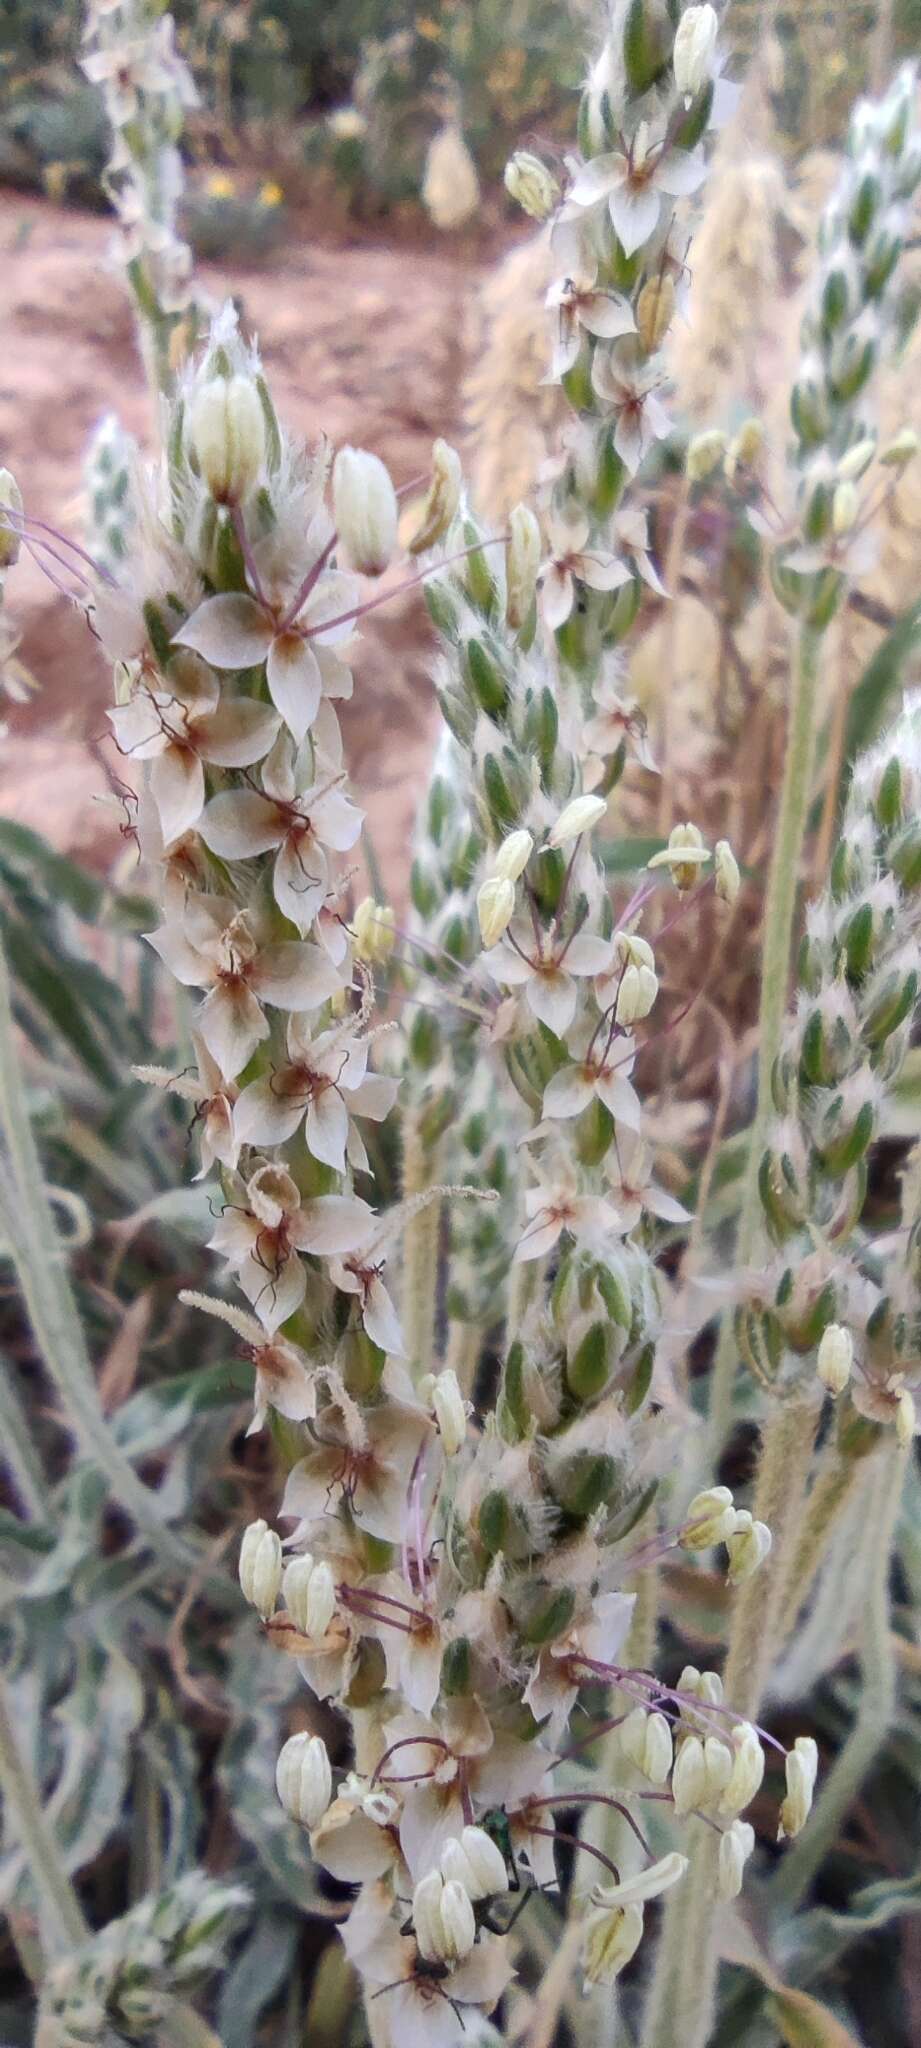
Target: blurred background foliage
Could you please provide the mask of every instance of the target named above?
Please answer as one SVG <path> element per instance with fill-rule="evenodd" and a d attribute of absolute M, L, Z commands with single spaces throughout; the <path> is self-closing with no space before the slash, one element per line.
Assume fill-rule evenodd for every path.
<path fill-rule="evenodd" d="M 328 8 L 306 0 L 179 0 L 173 11 L 201 93 L 201 106 L 189 124 L 187 149 L 200 175 L 190 203 L 187 231 L 205 256 L 243 244 L 261 254 L 275 227 L 260 199 L 259 175 L 211 191 L 215 174 L 242 164 L 280 182 L 291 202 L 339 206 L 365 217 L 418 203 L 429 144 L 445 123 L 458 124 L 484 187 L 497 193 L 510 147 L 531 141 L 553 149 L 571 134 L 573 93 L 581 81 L 586 45 L 587 0 L 427 0 L 413 13 L 399 0 L 356 0 Z M 0 180 L 84 202 L 98 200 L 107 144 L 101 101 L 77 70 L 80 30 L 79 0 L 0 0 Z M 873 0 L 797 0 L 767 8 L 762 0 L 735 0 L 728 29 L 732 46 L 743 62 L 758 48 L 768 79 L 777 131 L 794 153 L 839 138 L 853 97 L 867 85 L 879 12 Z M 911 54 L 921 43 L 921 0 L 892 0 L 885 34 L 893 54 Z"/>

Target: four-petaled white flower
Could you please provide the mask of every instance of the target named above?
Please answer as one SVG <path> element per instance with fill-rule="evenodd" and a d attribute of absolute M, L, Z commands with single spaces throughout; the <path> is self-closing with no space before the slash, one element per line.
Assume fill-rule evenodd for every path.
<path fill-rule="evenodd" d="M 405 1353 L 403 1334 L 392 1300 L 382 1276 L 385 1262 L 383 1243 L 388 1231 L 385 1224 L 370 1238 L 357 1246 L 345 1257 L 331 1259 L 328 1269 L 330 1278 L 339 1291 L 358 1298 L 363 1326 L 371 1341 L 390 1356 L 402 1357 Z"/>
<path fill-rule="evenodd" d="M 533 1015 L 558 1036 L 563 1036 L 573 1021 L 577 999 L 576 980 L 603 972 L 611 964 L 611 943 L 589 933 L 576 932 L 567 937 L 555 930 L 542 933 L 538 942 L 530 925 L 512 923 L 505 939 L 483 956 L 486 965 L 496 981 L 512 988 L 524 988 L 525 999 Z"/>
<path fill-rule="evenodd" d="M 635 1045 L 632 1037 L 603 1026 L 576 1062 L 560 1069 L 547 1084 L 543 1099 L 543 1118 L 566 1119 L 580 1115 L 597 1098 L 617 1123 L 639 1132 L 642 1107 L 629 1078 L 635 1059 Z"/>
<path fill-rule="evenodd" d="M 649 240 L 658 226 L 663 205 L 668 207 L 675 198 L 689 196 L 698 189 L 706 172 L 702 151 L 669 148 L 664 138 L 651 133 L 648 123 L 641 122 L 626 153 L 618 151 L 602 154 L 585 163 L 577 172 L 569 189 L 567 210 L 592 208 L 605 200 L 612 224 L 626 256 L 632 255 Z"/>
<path fill-rule="evenodd" d="M 564 1231 L 593 1248 L 599 1248 L 612 1237 L 624 1235 L 618 1211 L 602 1195 L 582 1192 L 571 1169 L 565 1161 L 555 1171 L 541 1163 L 539 1183 L 525 1191 L 524 1204 L 528 1220 L 515 1252 L 513 1263 L 521 1263 L 542 1257 L 553 1249 Z"/>
<path fill-rule="evenodd" d="M 369 1046 L 347 1025 L 330 1028 L 313 1038 L 303 1017 L 290 1017 L 286 1032 L 287 1062 L 252 1082 L 241 1092 L 235 1114 L 235 1131 L 239 1143 L 259 1146 L 284 1144 L 305 1120 L 306 1143 L 314 1158 L 343 1173 L 347 1158 L 355 1170 L 369 1169 L 364 1144 L 349 1118 L 358 1114 L 380 1122 L 392 1109 L 398 1086 L 397 1079 L 367 1073 Z"/>
<path fill-rule="evenodd" d="M 232 1169 L 236 1168 L 240 1148 L 234 1129 L 233 1115 L 237 1092 L 235 1084 L 225 1082 L 218 1066 L 199 1035 L 193 1032 L 192 1038 L 197 1064 L 197 1078 L 189 1068 L 178 1073 L 152 1066 L 135 1066 L 132 1071 L 136 1078 L 178 1096 L 196 1107 L 193 1122 L 199 1126 L 200 1168 L 194 1179 L 204 1179 L 216 1161 Z"/>
<path fill-rule="evenodd" d="M 576 583 L 581 582 L 598 591 L 612 591 L 630 580 L 630 569 L 607 548 L 590 543 L 589 518 L 580 510 L 573 508 L 567 512 L 554 514 L 548 522 L 551 553 L 540 570 L 540 600 L 544 620 L 551 631 L 562 627 L 570 616 L 576 597 Z"/>
<path fill-rule="evenodd" d="M 324 514 L 308 528 L 307 543 L 317 549 L 315 568 L 293 594 L 254 596 L 246 592 L 231 592 L 204 599 L 175 637 L 176 644 L 194 649 L 216 669 L 240 671 L 264 664 L 271 699 L 298 744 L 314 722 L 323 696 L 346 697 L 351 694 L 351 675 L 335 652 L 352 638 L 359 585 L 351 575 L 321 567 L 332 530 Z"/>
<path fill-rule="evenodd" d="M 591 1618 L 573 1626 L 542 1651 L 523 1696 L 537 1719 L 547 1722 L 547 1737 L 554 1745 L 560 1741 L 579 1692 L 590 1673 L 585 1660 L 592 1664 L 609 1665 L 623 1646 L 631 1625 L 636 1595 L 617 1592 L 597 1595 Z"/>
<path fill-rule="evenodd" d="M 226 1081 L 235 1079 L 269 1031 L 263 1003 L 297 1012 L 316 1009 L 338 991 L 341 979 L 331 960 L 318 946 L 300 940 L 261 945 L 247 913 L 238 910 L 230 899 L 189 890 L 181 914 L 146 937 L 181 984 L 208 990 L 197 1016 L 197 1031 Z"/>
<path fill-rule="evenodd" d="M 223 1209 L 208 1245 L 226 1259 L 264 1327 L 272 1333 L 298 1309 L 306 1292 L 306 1270 L 298 1254 L 333 1255 L 349 1251 L 369 1230 L 373 1215 L 367 1204 L 356 1196 L 331 1194 L 302 1199 L 296 1184 L 282 1166 L 266 1163 L 258 1166 L 247 1182 L 239 1181 L 232 1192 L 238 1197 Z"/>
<path fill-rule="evenodd" d="M 206 807 L 200 825 L 201 836 L 210 850 L 227 860 L 250 859 L 277 848 L 273 888 L 278 906 L 302 934 L 309 930 L 330 886 L 327 851 L 346 851 L 355 845 L 362 829 L 363 815 L 337 785 L 339 776 L 306 782 L 305 776 L 312 773 L 311 763 L 295 752 L 287 735 L 281 733 L 262 769 L 262 792 L 247 787 L 221 792 Z"/>
<path fill-rule="evenodd" d="M 276 711 L 249 698 L 222 697 L 217 679 L 196 654 L 180 653 L 171 659 L 160 688 L 140 687 L 128 703 L 109 710 L 119 750 L 127 756 L 150 762 L 150 788 L 159 816 L 165 844 L 171 843 L 198 823 L 205 803 L 205 763 L 224 768 L 246 768 L 265 757 L 275 740 L 281 723 Z"/>
<path fill-rule="evenodd" d="M 635 700 L 625 699 L 618 692 L 616 677 L 603 678 L 596 686 L 594 693 L 595 712 L 584 724 L 584 741 L 589 750 L 605 759 L 615 752 L 624 740 L 631 742 L 638 763 L 651 772 L 658 773 L 657 765 L 648 740 L 646 719 Z"/>
<path fill-rule="evenodd" d="M 690 1221 L 689 1213 L 677 1199 L 659 1186 L 651 1177 L 651 1166 L 647 1148 L 637 1134 L 623 1139 L 619 1137 L 610 1159 L 608 1175 L 611 1192 L 625 1231 L 631 1231 L 639 1222 L 644 1211 L 666 1222 L 681 1223 Z"/>
<path fill-rule="evenodd" d="M 390 1893 L 382 1886 L 366 1887 L 340 1931 L 346 1952 L 362 1979 L 373 1988 L 370 1996 L 380 1998 L 386 2010 L 389 2037 L 400 2042 L 402 2048 L 461 2048 L 468 2038 L 465 2008 L 487 2014 L 492 2011 L 514 1974 L 505 1939 L 485 1934 L 454 1968 L 446 1964 L 434 1968 L 421 1954 L 413 1937 L 401 1935 L 392 1915 Z"/>
<path fill-rule="evenodd" d="M 628 301 L 611 291 L 599 287 L 594 277 L 564 277 L 551 285 L 545 300 L 547 307 L 559 311 L 559 330 L 552 359 L 551 380 L 558 381 L 572 368 L 578 357 L 583 330 L 596 337 L 614 339 L 635 332 L 635 319 Z"/>
<path fill-rule="evenodd" d="M 340 1500 L 346 1502 L 357 1526 L 386 1542 L 400 1542 L 405 1534 L 412 1477 L 421 1449 L 435 1433 L 426 1411 L 410 1399 L 391 1398 L 380 1406 L 360 1412 L 351 1403 L 340 1412 L 330 1404 L 323 1413 L 323 1437 L 289 1473 L 280 1515 L 308 1523 L 331 1512 Z M 345 1200 L 329 1197 L 318 1200 Z"/>
<path fill-rule="evenodd" d="M 656 395 L 659 382 L 656 372 L 639 362 L 631 364 L 598 352 L 592 364 L 592 380 L 595 391 L 614 414 L 614 447 L 631 476 L 636 473 L 655 441 L 667 437 L 671 427 L 668 411 Z"/>

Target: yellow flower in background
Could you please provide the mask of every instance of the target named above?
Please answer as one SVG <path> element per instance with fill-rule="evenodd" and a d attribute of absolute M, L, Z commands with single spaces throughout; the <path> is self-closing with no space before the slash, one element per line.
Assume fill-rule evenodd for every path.
<path fill-rule="evenodd" d="M 439 23 L 430 17 L 426 16 L 421 16 L 416 19 L 416 30 L 419 36 L 426 40 L 435 41 L 440 39 L 441 31 Z"/>
<path fill-rule="evenodd" d="M 259 188 L 259 198 L 262 205 L 268 208 L 274 208 L 282 204 L 284 196 L 282 187 L 275 180 L 268 180 Z"/>
<path fill-rule="evenodd" d="M 209 197 L 220 200 L 233 197 L 235 192 L 234 180 L 226 172 L 216 171 L 209 175 L 206 185 L 206 190 Z"/>

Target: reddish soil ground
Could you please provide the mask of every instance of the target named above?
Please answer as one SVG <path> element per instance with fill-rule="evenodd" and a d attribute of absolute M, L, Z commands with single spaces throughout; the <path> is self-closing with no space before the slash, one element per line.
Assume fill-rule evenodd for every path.
<path fill-rule="evenodd" d="M 202 265 L 202 284 L 216 301 L 233 292 L 260 344 L 281 414 L 304 437 L 358 442 L 380 452 L 398 484 L 426 471 L 434 435 L 460 439 L 463 305 L 479 274 L 475 259 L 445 243 L 312 245 L 306 234 L 261 271 Z M 112 407 L 142 439 L 150 426 L 128 300 L 108 257 L 111 230 L 106 220 L 9 193 L 0 195 L 0 255 L 4 276 L 0 363 L 0 460 L 15 472 L 29 511 L 82 537 L 80 497 L 82 453 L 97 418 Z M 19 653 L 40 686 L 28 704 L 3 707 L 8 730 L 0 745 L 0 811 L 39 827 L 61 847 L 101 864 L 119 843 L 94 799 L 106 786 L 99 748 L 122 770 L 106 736 L 109 677 L 81 618 L 25 558 L 7 588 L 8 610 L 23 634 Z M 433 720 L 426 615 L 418 593 L 411 593 L 368 619 L 356 666 L 356 692 L 345 733 L 353 774 L 385 872 L 405 873 L 405 849 L 415 792 L 424 776 Z"/>

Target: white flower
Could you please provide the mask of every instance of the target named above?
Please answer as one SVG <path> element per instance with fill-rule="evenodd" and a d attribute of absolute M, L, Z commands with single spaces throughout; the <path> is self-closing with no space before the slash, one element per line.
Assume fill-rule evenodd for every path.
<path fill-rule="evenodd" d="M 658 226 L 663 203 L 667 206 L 676 197 L 689 195 L 697 190 L 706 172 L 702 152 L 667 148 L 665 139 L 652 136 L 645 121 L 639 126 L 627 153 L 614 152 L 597 156 L 578 169 L 567 199 L 571 208 L 586 209 L 606 200 L 612 224 L 625 254 L 630 255 L 649 241 Z"/>
<path fill-rule="evenodd" d="M 268 1337 L 260 1322 L 236 1304 L 190 1290 L 181 1290 L 179 1300 L 210 1315 L 230 1326 L 244 1341 L 255 1369 L 254 1418 L 247 1435 L 262 1428 L 268 1408 L 273 1408 L 290 1420 L 301 1421 L 313 1418 L 316 1412 L 316 1378 L 306 1354 L 290 1341 L 276 1335 Z"/>
<path fill-rule="evenodd" d="M 625 740 L 631 742 L 640 765 L 654 773 L 658 772 L 655 760 L 648 743 L 645 716 L 633 700 L 625 700 L 619 695 L 615 677 L 600 680 L 594 691 L 595 714 L 586 721 L 584 729 L 585 746 L 606 760 Z"/>
<path fill-rule="evenodd" d="M 592 336 L 615 339 L 635 332 L 635 318 L 628 301 L 607 289 L 599 288 L 595 274 L 583 278 L 565 277 L 551 285 L 545 300 L 547 307 L 558 312 L 558 336 L 554 350 L 551 371 L 551 379 L 558 382 L 575 365 L 580 349 L 583 329 Z"/>
<path fill-rule="evenodd" d="M 460 1963 L 439 1973 L 429 1967 L 413 1939 L 401 1936 L 390 1911 L 389 1895 L 380 1887 L 363 1892 L 340 1933 L 347 1953 L 365 1984 L 375 1987 L 370 1996 L 379 1996 L 391 2038 L 403 2048 L 465 2048 L 470 2026 L 468 2007 L 491 2013 L 514 1973 L 505 1940 L 483 1934 Z"/>
<path fill-rule="evenodd" d="M 320 1737 L 303 1732 L 294 1735 L 285 1742 L 279 1755 L 276 1768 L 276 1784 L 279 1800 L 291 1818 L 312 1829 L 318 1824 L 330 1804 L 332 1785 L 331 1767 L 325 1745 Z"/>
<path fill-rule="evenodd" d="M 566 1120 L 579 1115 L 597 1099 L 617 1122 L 636 1132 L 640 1128 L 641 1105 L 630 1080 L 635 1054 L 634 1041 L 630 1036 L 610 1034 L 602 1029 L 590 1043 L 582 1059 L 559 1069 L 547 1084 L 543 1099 L 543 1117 Z"/>
<path fill-rule="evenodd" d="M 619 1135 L 616 1153 L 608 1156 L 607 1169 L 610 1191 L 625 1233 L 632 1231 L 640 1221 L 643 1213 L 651 1214 L 666 1222 L 676 1224 L 687 1223 L 690 1219 L 688 1209 L 652 1179 L 649 1152 L 638 1134 Z"/>
<path fill-rule="evenodd" d="M 512 988 L 523 988 L 530 1013 L 560 1037 L 568 1030 L 575 1013 L 577 994 L 575 979 L 601 973 L 609 964 L 611 953 L 610 942 L 580 931 L 567 938 L 556 931 L 542 934 L 538 942 L 529 923 L 510 925 L 507 937 L 485 955 L 485 963 L 495 980 Z"/>
<path fill-rule="evenodd" d="M 516 1264 L 543 1257 L 554 1248 L 564 1230 L 581 1243 L 599 1248 L 613 1237 L 622 1235 L 621 1221 L 612 1204 L 599 1194 L 581 1192 L 570 1168 L 562 1164 L 556 1171 L 542 1165 L 538 1184 L 526 1190 L 524 1200 L 527 1222 L 514 1254 Z"/>
<path fill-rule="evenodd" d="M 195 650 L 215 669 L 240 671 L 265 663 L 269 696 L 298 744 L 315 721 L 323 697 L 347 697 L 351 692 L 351 676 L 334 651 L 352 638 L 359 587 L 354 578 L 337 571 L 321 571 L 319 567 L 330 545 L 330 524 L 323 514 L 308 529 L 305 542 L 316 549 L 316 561 L 295 592 L 259 598 L 244 592 L 228 592 L 204 599 L 175 636 L 175 644 Z"/>
<path fill-rule="evenodd" d="M 393 1108 L 398 1086 L 397 1079 L 368 1073 L 368 1043 L 353 1034 L 349 1025 L 334 1027 L 312 1037 L 303 1018 L 290 1017 L 286 1034 L 287 1063 L 273 1068 L 271 1073 L 250 1083 L 240 1094 L 233 1117 L 238 1144 L 280 1146 L 295 1134 L 303 1120 L 307 1146 L 313 1157 L 343 1173 L 347 1159 L 356 1170 L 367 1170 L 368 1160 L 362 1140 L 350 1121 L 356 1114 L 381 1122 Z"/>
<path fill-rule="evenodd" d="M 699 828 L 691 822 L 673 827 L 667 846 L 651 857 L 646 866 L 651 870 L 667 866 L 677 889 L 687 892 L 697 884 L 701 868 L 712 858 L 705 846 Z"/>
<path fill-rule="evenodd" d="M 686 1512 L 679 1541 L 682 1547 L 691 1551 L 708 1548 L 725 1541 L 735 1528 L 736 1514 L 731 1490 L 727 1487 L 719 1485 L 700 1492 L 694 1496 Z"/>
<path fill-rule="evenodd" d="M 656 395 L 658 382 L 655 370 L 638 363 L 631 366 L 598 350 L 592 365 L 593 388 L 610 409 L 614 417 L 614 447 L 631 476 L 636 473 L 656 440 L 667 437 L 671 424 L 667 410 Z"/>
<path fill-rule="evenodd" d="M 367 576 L 378 576 L 388 565 L 396 548 L 398 511 L 396 495 L 390 475 L 382 461 L 371 452 L 347 446 L 338 451 L 334 465 L 332 483 L 334 513 L 337 529 L 352 568 Z"/>
<path fill-rule="evenodd" d="M 296 1184 L 280 1165 L 260 1165 L 246 1183 L 233 1190 L 238 1200 L 229 1201 L 219 1218 L 208 1246 L 226 1258 L 263 1326 L 272 1334 L 300 1305 L 306 1290 L 306 1274 L 299 1252 L 328 1256 L 350 1251 L 368 1231 L 372 1216 L 367 1204 L 353 1195 L 322 1195 L 302 1200 Z"/>
<path fill-rule="evenodd" d="M 569 513 L 552 515 L 548 523 L 551 553 L 541 569 L 540 597 L 542 613 L 547 626 L 554 631 L 563 626 L 570 615 L 576 598 L 576 581 L 580 581 L 597 591 L 612 591 L 630 580 L 630 572 L 624 563 L 602 546 L 590 545 L 590 527 L 588 519 L 580 509 L 572 508 Z"/>
<path fill-rule="evenodd" d="M 280 734 L 261 771 L 263 793 L 249 787 L 223 791 L 206 806 L 199 829 L 205 844 L 223 860 L 249 859 L 277 848 L 273 881 L 275 897 L 280 909 L 303 934 L 309 930 L 329 888 L 328 852 L 349 851 L 361 834 L 363 815 L 337 785 L 339 776 L 306 782 L 306 771 L 285 732 Z"/>
<path fill-rule="evenodd" d="M 421 1955 L 429 1961 L 445 1963 L 453 1967 L 471 1952 L 476 1934 L 476 1923 L 471 1898 L 460 1883 L 452 1879 L 445 1880 L 439 1871 L 433 1871 L 418 1883 L 413 1893 L 412 1916 L 417 1945 Z"/>
<path fill-rule="evenodd" d="M 555 1743 L 561 1739 L 580 1690 L 589 1674 L 586 1666 L 609 1666 L 625 1643 L 633 1617 L 636 1596 L 611 1591 L 597 1596 L 589 1619 L 576 1623 L 542 1652 L 523 1695 L 525 1701 L 537 1719 L 547 1721 L 547 1738 Z"/>
<path fill-rule="evenodd" d="M 385 1262 L 383 1247 L 387 1226 L 380 1228 L 375 1236 L 364 1239 L 345 1257 L 331 1259 L 329 1266 L 329 1276 L 339 1291 L 358 1298 L 362 1323 L 367 1334 L 378 1347 L 393 1356 L 404 1356 L 405 1348 L 401 1327 L 392 1301 L 382 1276 Z"/>
<path fill-rule="evenodd" d="M 416 1459 L 433 1426 L 423 1409 L 394 1399 L 360 1417 L 338 1416 L 334 1407 L 325 1409 L 323 1441 L 316 1444 L 288 1475 L 281 1515 L 308 1522 L 334 1513 L 339 1502 L 346 1500 L 357 1526 L 384 1540 L 400 1542 L 405 1534 L 410 1485 Z"/>
<path fill-rule="evenodd" d="M 246 913 L 238 910 L 231 900 L 194 891 L 189 892 L 181 915 L 147 936 L 150 943 L 181 984 L 208 990 L 197 1016 L 197 1031 L 226 1081 L 234 1079 L 269 1032 L 263 1008 L 264 1003 L 297 1012 L 314 1009 L 334 995 L 340 985 L 338 971 L 314 943 L 286 941 L 261 946 Z"/>
<path fill-rule="evenodd" d="M 198 1071 L 197 1078 L 187 1069 L 175 1074 L 168 1070 L 147 1066 L 132 1067 L 133 1076 L 150 1085 L 157 1086 L 195 1105 L 194 1122 L 198 1125 L 201 1166 L 194 1179 L 202 1179 L 209 1173 L 216 1160 L 234 1170 L 238 1162 L 239 1144 L 234 1131 L 233 1114 L 237 1091 L 234 1083 L 225 1083 L 218 1067 L 199 1035 L 193 1031 L 192 1040 Z"/>
<path fill-rule="evenodd" d="M 170 661 L 160 688 L 140 687 L 128 703 L 109 710 L 118 748 L 129 758 L 150 761 L 150 788 L 160 819 L 164 842 L 168 845 L 198 823 L 205 803 L 204 763 L 225 768 L 246 768 L 264 757 L 276 738 L 280 724 L 277 712 L 249 698 L 223 699 L 216 677 L 195 654 L 179 654 Z"/>

